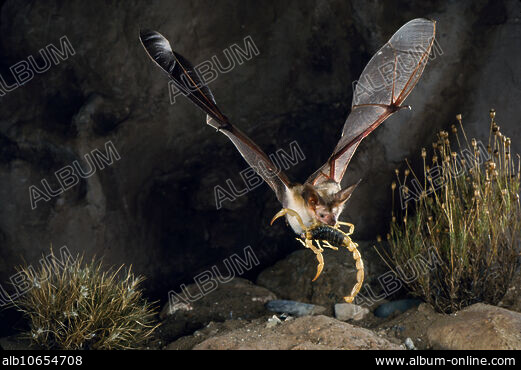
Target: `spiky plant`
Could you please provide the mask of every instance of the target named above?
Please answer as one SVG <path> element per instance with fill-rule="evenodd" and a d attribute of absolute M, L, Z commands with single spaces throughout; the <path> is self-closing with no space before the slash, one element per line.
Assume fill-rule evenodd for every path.
<path fill-rule="evenodd" d="M 423 178 L 418 178 L 408 162 L 402 180 L 397 169 L 398 184 L 392 183 L 393 201 L 393 212 L 388 239 L 391 249 L 385 258 L 396 271 L 410 277 L 416 274 L 416 278 L 406 283 L 414 296 L 419 296 L 442 312 L 450 313 L 477 302 L 497 304 L 505 293 L 519 263 L 521 230 L 521 211 L 519 198 L 520 184 L 520 166 L 519 155 L 515 164 L 511 152 L 511 139 L 504 136 L 495 120 L 495 110 L 490 111 L 490 134 L 487 145 L 475 140 L 468 141 L 462 123 L 461 115 L 456 116 L 459 125 L 452 125 L 452 131 L 456 145 L 450 142 L 448 132 L 441 131 L 432 146 L 432 156 L 427 160 L 427 150 L 422 148 Z M 425 269 L 420 269 L 416 262 L 418 256 L 431 257 L 437 261 Z M 398 218 L 394 212 L 394 204 L 397 190 L 402 206 Z"/>
<path fill-rule="evenodd" d="M 155 322 L 156 308 L 145 300 L 139 287 L 144 278 L 131 273 L 131 268 L 125 271 L 123 266 L 117 269 L 104 270 L 100 261 L 83 262 L 83 257 L 67 258 L 64 262 L 57 259 L 52 251 L 40 268 L 36 270 L 31 267 L 19 267 L 19 272 L 29 281 L 33 282 L 33 287 L 12 304 L 28 318 L 30 330 L 26 335 L 32 343 L 47 349 L 133 349 L 140 348 L 158 326 Z"/>

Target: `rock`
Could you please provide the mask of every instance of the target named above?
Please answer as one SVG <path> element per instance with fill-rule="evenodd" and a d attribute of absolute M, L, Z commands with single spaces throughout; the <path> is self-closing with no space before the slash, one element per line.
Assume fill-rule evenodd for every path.
<path fill-rule="evenodd" d="M 207 339 L 245 326 L 252 322 L 261 323 L 266 321 L 263 319 L 255 319 L 250 322 L 249 320 L 227 320 L 223 322 L 210 322 L 205 326 L 189 335 L 183 336 L 165 346 L 165 350 L 190 350 L 196 345 Z"/>
<path fill-rule="evenodd" d="M 407 337 L 404 343 L 407 349 L 411 350 L 415 350 L 416 348 L 414 344 L 414 343 L 411 338 Z"/>
<path fill-rule="evenodd" d="M 385 318 L 396 312 L 404 312 L 408 310 L 421 304 L 423 302 L 418 299 L 403 299 L 384 303 L 377 307 L 374 313 L 375 316 Z"/>
<path fill-rule="evenodd" d="M 239 278 L 234 278 L 231 282 L 220 284 L 216 289 L 197 300 L 189 303 L 190 309 L 181 309 L 173 310 L 172 314 L 167 316 L 157 331 L 157 336 L 167 343 L 171 342 L 181 336 L 184 336 L 204 327 L 211 322 L 222 322 L 226 320 L 244 320 L 267 316 L 269 313 L 264 306 L 266 301 L 275 299 L 276 297 L 273 293 L 266 289 L 255 285 L 247 280 Z M 199 287 L 195 284 L 186 287 L 191 296 L 194 296 L 200 292 Z M 170 309 L 168 303 L 162 311 L 166 312 Z"/>
<path fill-rule="evenodd" d="M 371 327 L 376 331 L 405 342 L 409 337 L 417 349 L 462 349 L 466 350 L 477 349 L 521 349 L 521 314 L 494 306 L 479 303 L 468 307 L 451 315 L 438 313 L 429 305 L 424 303 L 417 307 L 410 309 L 404 313 L 394 316 Z"/>
<path fill-rule="evenodd" d="M 377 320 L 371 324 L 370 328 L 390 338 L 395 338 L 403 344 L 409 337 L 417 348 L 423 350 L 432 348 L 426 334 L 428 329 L 432 323 L 439 319 L 444 317 L 444 315 L 436 312 L 430 305 L 424 303 L 417 307 L 414 307 L 403 313 L 396 315 L 392 315 L 385 319 L 372 316 Z"/>
<path fill-rule="evenodd" d="M 317 261 L 314 254 L 310 250 L 302 249 L 292 253 L 287 257 L 261 272 L 257 279 L 257 284 L 266 287 L 282 298 L 296 301 L 307 302 L 324 306 L 328 309 L 327 314 L 333 314 L 332 308 L 335 303 L 343 301 L 343 297 L 348 295 L 356 282 L 356 268 L 351 253 L 342 249 L 335 251 L 326 249 L 323 254 L 325 263 L 322 273 L 317 280 L 312 281 L 316 273 Z M 361 292 L 365 290 L 365 285 L 371 284 L 372 279 L 377 279 L 381 271 L 380 260 L 373 250 L 374 242 L 359 242 L 359 248 L 365 267 L 365 279 Z"/>
<path fill-rule="evenodd" d="M 327 309 L 321 306 L 299 302 L 287 300 L 274 300 L 266 303 L 266 308 L 270 311 L 280 313 L 286 313 L 295 316 L 299 317 L 309 315 L 314 315 L 323 313 Z"/>
<path fill-rule="evenodd" d="M 210 322 L 205 326 L 189 335 L 183 336 L 165 346 L 165 350 L 190 350 L 196 345 L 207 339 L 245 326 L 253 322 L 261 323 L 266 321 L 263 319 L 255 319 L 251 321 L 247 320 L 227 320 L 223 322 Z"/>
<path fill-rule="evenodd" d="M 270 328 L 275 326 L 281 323 L 282 321 L 275 315 L 272 316 L 272 317 L 268 319 L 268 321 L 266 325 L 267 328 Z"/>
<path fill-rule="evenodd" d="M 402 347 L 378 336 L 369 330 L 353 326 L 329 317 L 318 315 L 297 318 L 288 322 L 284 322 L 274 327 L 266 328 L 264 323 L 252 323 L 243 327 L 208 339 L 196 345 L 193 349 L 200 349 L 220 350 L 224 349 L 277 350 L 300 349 L 403 349 Z"/>
<path fill-rule="evenodd" d="M 451 315 L 445 315 L 439 318 L 430 325 L 427 331 L 427 335 L 430 342 L 434 349 L 467 350 L 521 350 L 521 313 L 511 311 L 501 308 L 485 304 L 479 303 L 468 307 Z"/>
<path fill-rule="evenodd" d="M 340 304 L 335 304 L 334 308 L 335 312 L 335 316 L 338 320 L 343 321 L 352 320 L 357 321 L 361 320 L 369 313 L 369 309 L 354 304 L 348 303 L 338 303 Z"/>

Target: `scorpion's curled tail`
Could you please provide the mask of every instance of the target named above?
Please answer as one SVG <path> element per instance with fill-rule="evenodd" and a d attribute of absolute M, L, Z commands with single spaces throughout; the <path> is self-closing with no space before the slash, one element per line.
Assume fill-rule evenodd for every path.
<path fill-rule="evenodd" d="M 357 272 L 357 282 L 353 288 L 349 296 L 344 297 L 344 300 L 348 303 L 352 303 L 355 297 L 361 289 L 363 283 L 364 277 L 364 267 L 362 259 L 360 254 L 357 248 L 358 247 L 357 243 L 353 242 L 349 236 L 345 236 L 343 244 L 353 255 L 356 264 Z"/>

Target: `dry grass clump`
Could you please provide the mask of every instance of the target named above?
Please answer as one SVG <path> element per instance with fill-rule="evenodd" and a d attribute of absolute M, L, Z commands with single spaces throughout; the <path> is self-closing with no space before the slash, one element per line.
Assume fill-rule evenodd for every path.
<path fill-rule="evenodd" d="M 469 142 L 463 129 L 461 115 L 457 115 L 458 125 L 452 125 L 452 144 L 447 132 L 441 131 L 432 146 L 432 155 L 427 160 L 427 150 L 422 148 L 423 178 L 418 178 L 408 163 L 402 181 L 398 176 L 398 188 L 396 182 L 392 184 L 394 209 L 395 194 L 397 190 L 402 208 L 398 217 L 393 212 L 388 239 L 391 248 L 385 259 L 407 276 L 418 275 L 406 284 L 413 294 L 422 298 L 442 312 L 450 313 L 477 302 L 497 304 L 505 293 L 519 263 L 521 230 L 521 211 L 519 198 L 520 184 L 520 166 L 519 155 L 515 162 L 511 153 L 511 139 L 502 134 L 495 118 L 495 110 L 490 111 L 490 136 L 487 144 L 473 139 Z M 419 255 L 428 256 L 433 253 L 437 263 L 418 273 L 418 267 L 409 262 Z"/>
<path fill-rule="evenodd" d="M 28 319 L 31 330 L 26 334 L 32 343 L 47 349 L 131 349 L 140 348 L 158 326 L 155 322 L 156 309 L 142 297 L 142 292 L 139 287 L 144 278 L 134 276 L 130 270 L 124 271 L 123 266 L 115 270 L 103 271 L 101 262 L 91 261 L 84 264 L 82 256 L 75 259 L 71 256 L 64 261 L 57 259 L 52 252 L 46 259 L 47 263 L 42 265 L 38 271 L 30 267 L 20 267 L 19 270 L 27 280 L 33 282 L 33 287 L 13 303 Z"/>

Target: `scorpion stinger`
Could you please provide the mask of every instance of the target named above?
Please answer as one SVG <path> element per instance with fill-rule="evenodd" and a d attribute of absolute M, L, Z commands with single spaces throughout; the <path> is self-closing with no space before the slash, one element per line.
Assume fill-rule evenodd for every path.
<path fill-rule="evenodd" d="M 277 219 L 287 214 L 296 218 L 303 231 L 302 235 L 297 240 L 304 246 L 312 250 L 315 254 L 319 263 L 317 267 L 317 273 L 313 280 L 314 281 L 318 278 L 322 271 L 324 266 L 323 251 L 322 245 L 331 249 L 338 250 L 338 246 L 344 246 L 352 253 L 356 264 L 357 272 L 357 282 L 353 288 L 350 295 L 343 298 L 348 303 L 352 303 L 355 297 L 359 291 L 362 285 L 364 277 L 364 266 L 359 252 L 357 248 L 357 244 L 351 240 L 350 236 L 354 231 L 354 224 L 343 222 L 338 222 L 334 227 L 326 224 L 316 223 L 308 227 L 304 223 L 298 213 L 292 209 L 284 208 L 275 215 L 271 221 L 270 226 Z M 349 226 L 349 231 L 345 232 L 340 229 L 340 226 Z M 317 243 L 317 247 L 313 246 L 313 242 Z"/>

